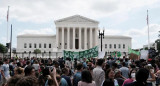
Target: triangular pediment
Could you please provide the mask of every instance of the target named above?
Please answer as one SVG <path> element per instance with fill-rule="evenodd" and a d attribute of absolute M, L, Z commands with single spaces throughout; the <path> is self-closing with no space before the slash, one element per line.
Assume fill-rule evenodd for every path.
<path fill-rule="evenodd" d="M 65 18 L 54 21 L 57 22 L 87 22 L 94 23 L 98 23 L 98 21 L 93 20 L 79 15 L 75 15 L 73 16 L 72 16 Z"/>

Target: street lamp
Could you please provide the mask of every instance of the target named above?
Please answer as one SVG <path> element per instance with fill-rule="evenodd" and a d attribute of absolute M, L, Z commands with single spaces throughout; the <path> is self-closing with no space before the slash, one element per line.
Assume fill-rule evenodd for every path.
<path fill-rule="evenodd" d="M 103 38 L 104 40 L 104 29 L 103 32 L 100 32 L 100 29 L 99 31 L 99 39 L 101 39 L 101 53 L 102 51 L 102 36 Z"/>
<path fill-rule="evenodd" d="M 23 57 L 25 57 L 26 51 L 24 51 L 24 53 Z"/>
<path fill-rule="evenodd" d="M 44 57 L 46 52 L 47 51 L 44 51 Z"/>
<path fill-rule="evenodd" d="M 29 59 L 30 57 L 31 51 L 29 51 Z"/>
<path fill-rule="evenodd" d="M 50 57 L 51 52 L 49 50 L 49 59 Z"/>

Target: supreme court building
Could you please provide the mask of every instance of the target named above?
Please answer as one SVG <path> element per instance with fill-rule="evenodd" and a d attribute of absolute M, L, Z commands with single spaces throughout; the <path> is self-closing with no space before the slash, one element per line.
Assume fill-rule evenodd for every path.
<path fill-rule="evenodd" d="M 55 21 L 56 29 L 56 35 L 54 35 L 30 34 L 18 35 L 17 38 L 17 52 L 23 52 L 27 53 L 28 52 L 32 52 L 36 49 L 40 49 L 42 53 L 43 52 L 61 52 L 64 50 L 73 51 L 77 51 L 75 52 L 86 50 L 94 47 L 95 46 L 99 46 L 100 49 L 100 44 L 101 42 L 98 35 L 99 35 L 99 31 L 98 33 L 99 28 L 98 26 L 99 22 L 79 15 L 75 15 L 73 16 L 61 19 Z M 123 36 L 113 36 L 105 35 L 103 41 L 103 51 L 107 52 L 107 53 L 115 51 L 126 52 L 127 54 L 128 50 L 128 47 L 131 47 L 131 37 Z"/>

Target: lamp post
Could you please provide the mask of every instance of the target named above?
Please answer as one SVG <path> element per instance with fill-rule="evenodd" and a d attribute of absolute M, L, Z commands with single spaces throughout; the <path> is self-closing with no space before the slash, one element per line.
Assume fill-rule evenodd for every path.
<path fill-rule="evenodd" d="M 30 57 L 31 51 L 29 51 L 29 59 Z"/>
<path fill-rule="evenodd" d="M 49 51 L 49 59 L 50 57 L 51 51 Z"/>
<path fill-rule="evenodd" d="M 104 29 L 103 32 L 100 32 L 100 29 L 99 31 L 99 39 L 101 39 L 101 53 L 102 51 L 102 36 L 103 38 L 104 40 Z"/>
<path fill-rule="evenodd" d="M 42 59 L 44 57 L 44 53 L 42 52 L 41 51 L 42 55 Z"/>
<path fill-rule="evenodd" d="M 56 53 L 56 59 L 57 57 L 57 51 Z"/>
<path fill-rule="evenodd" d="M 25 57 L 26 53 L 26 51 L 24 51 L 24 53 L 23 57 Z"/>
<path fill-rule="evenodd" d="M 44 50 L 44 54 L 43 59 L 45 56 L 46 50 L 45 52 Z"/>

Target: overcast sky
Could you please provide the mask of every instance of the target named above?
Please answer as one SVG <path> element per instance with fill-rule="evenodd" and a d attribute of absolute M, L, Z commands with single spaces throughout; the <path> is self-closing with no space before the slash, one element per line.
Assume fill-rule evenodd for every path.
<path fill-rule="evenodd" d="M 9 28 L 11 23 L 12 25 L 13 23 L 13 47 L 17 47 L 17 35 L 24 34 L 56 34 L 54 21 L 58 19 L 59 19 L 75 15 L 79 15 L 87 17 L 91 19 L 99 21 L 99 28 L 105 28 L 105 35 L 123 35 L 132 37 L 132 48 L 141 48 L 148 43 L 147 32 L 147 23 L 146 19 L 147 15 L 147 8 L 149 11 L 149 19 L 150 35 L 150 39 L 151 43 L 158 39 L 158 31 L 160 31 L 160 0 L 0 0 L 0 43 L 6 44 L 7 34 L 7 18 L 6 20 L 8 6 L 10 6 L 9 11 Z"/>

